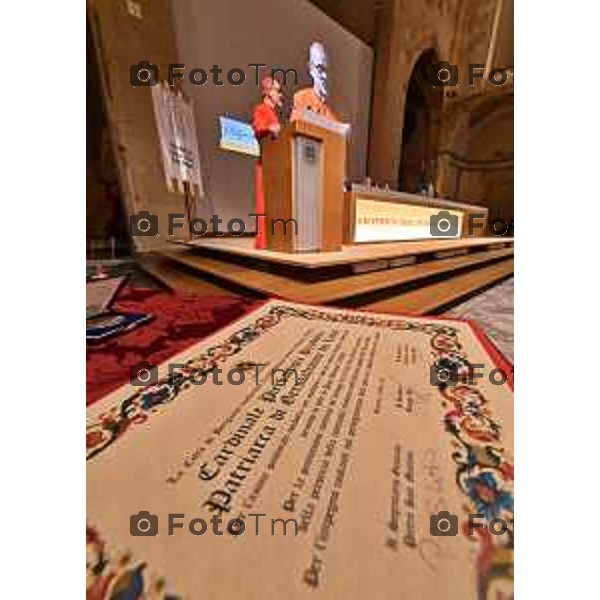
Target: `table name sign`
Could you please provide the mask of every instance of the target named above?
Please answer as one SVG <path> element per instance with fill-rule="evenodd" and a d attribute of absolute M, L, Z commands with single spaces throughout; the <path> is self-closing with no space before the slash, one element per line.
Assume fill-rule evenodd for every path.
<path fill-rule="evenodd" d="M 356 204 L 354 242 L 399 241 L 431 238 L 431 218 L 435 219 L 440 212 L 440 208 L 407 204 L 385 202 L 357 197 Z M 458 211 L 448 211 L 446 218 L 455 218 L 454 223 L 450 220 L 442 222 L 443 226 L 449 227 L 452 234 L 443 237 L 459 237 L 462 226 L 463 213 Z"/>
<path fill-rule="evenodd" d="M 387 189 L 372 188 L 354 185 L 345 195 L 344 228 L 344 243 L 387 242 L 411 240 L 455 238 L 470 236 L 480 236 L 484 234 L 487 220 L 487 208 L 442 199 L 399 192 Z"/>

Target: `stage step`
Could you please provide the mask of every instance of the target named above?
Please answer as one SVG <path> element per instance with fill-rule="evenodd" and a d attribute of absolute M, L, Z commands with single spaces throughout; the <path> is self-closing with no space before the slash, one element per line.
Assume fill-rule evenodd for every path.
<path fill-rule="evenodd" d="M 196 293 L 234 296 L 232 292 L 220 286 L 199 277 L 197 273 L 188 271 L 174 267 L 174 263 L 170 260 L 160 255 L 156 254 L 145 253 L 139 255 L 136 259 L 137 264 L 154 279 L 168 289 L 173 290 Z"/>
<path fill-rule="evenodd" d="M 206 276 L 218 283 L 223 282 L 239 290 L 248 291 L 264 296 L 277 297 L 292 301 L 319 304 L 332 304 L 352 300 L 356 306 L 362 306 L 369 301 L 369 294 L 380 293 L 390 288 L 422 285 L 420 281 L 442 276 L 450 277 L 458 271 L 477 269 L 489 263 L 505 261 L 514 255 L 514 247 L 497 247 L 491 250 L 482 250 L 464 255 L 425 261 L 414 264 L 320 281 L 308 282 L 265 271 L 199 255 L 184 249 L 175 250 L 161 253 L 161 258 L 167 261 L 161 269 L 169 273 L 162 276 L 163 281 L 174 278 L 173 270 L 183 270 L 185 274 L 185 285 L 193 287 L 191 278 Z M 155 267 L 155 275 L 161 278 Z"/>
<path fill-rule="evenodd" d="M 295 277 L 313 278 L 315 273 L 327 273 L 327 279 L 332 275 L 349 275 L 358 268 L 363 273 L 362 267 L 379 263 L 402 262 L 417 262 L 481 251 L 513 246 L 514 242 L 513 238 L 495 237 L 483 237 L 417 240 L 398 242 L 383 242 L 345 245 L 340 251 L 329 252 L 287 253 L 270 250 L 259 250 L 255 248 L 253 238 L 223 237 L 213 237 L 187 241 L 171 241 L 172 247 L 181 250 L 186 248 L 200 255 L 242 265 L 246 267 L 255 267 L 266 271 L 268 266 L 295 271 Z"/>
<path fill-rule="evenodd" d="M 433 284 L 377 302 L 365 305 L 361 308 L 374 312 L 418 316 L 432 313 L 462 298 L 509 277 L 514 273 L 514 259 L 511 258 L 461 275 L 457 275 L 449 279 Z"/>

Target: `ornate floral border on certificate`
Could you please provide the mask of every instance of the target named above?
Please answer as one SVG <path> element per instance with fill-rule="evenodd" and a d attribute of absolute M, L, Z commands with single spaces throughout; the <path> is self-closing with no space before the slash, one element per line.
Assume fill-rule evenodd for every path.
<path fill-rule="evenodd" d="M 128 553 L 123 553 L 109 547 L 94 527 L 87 525 L 86 530 L 86 600 L 181 600 L 180 596 L 168 592 L 166 581 L 149 573 L 146 564 L 140 561 L 136 561 L 133 556 Z"/>
<path fill-rule="evenodd" d="M 508 533 L 502 536 L 493 536 L 487 528 L 477 528 L 472 539 L 478 543 L 477 573 L 478 577 L 478 597 L 482 599 L 487 597 L 490 586 L 495 580 L 513 581 L 514 517 L 513 483 L 514 479 L 513 459 L 503 446 L 501 438 L 501 424 L 493 417 L 488 401 L 475 383 L 467 380 L 471 365 L 460 343 L 458 330 L 444 321 L 418 322 L 358 312 L 329 312 L 310 307 L 281 304 L 276 302 L 250 324 L 235 332 L 222 342 L 187 360 L 185 366 L 164 377 L 154 385 L 136 390 L 110 407 L 88 424 L 86 438 L 87 460 L 92 460 L 136 426 L 147 422 L 153 415 L 178 398 L 182 390 L 191 385 L 191 379 L 198 370 L 210 373 L 221 363 L 238 353 L 283 319 L 292 317 L 423 333 L 429 336 L 433 365 L 452 365 L 458 376 L 450 385 L 441 384 L 438 388 L 441 405 L 445 412 L 442 422 L 445 430 L 450 436 L 453 450 L 452 457 L 456 464 L 456 484 L 464 495 L 466 513 L 482 513 L 488 522 L 499 518 L 508 524 Z M 466 521 L 463 527 L 466 534 Z"/>

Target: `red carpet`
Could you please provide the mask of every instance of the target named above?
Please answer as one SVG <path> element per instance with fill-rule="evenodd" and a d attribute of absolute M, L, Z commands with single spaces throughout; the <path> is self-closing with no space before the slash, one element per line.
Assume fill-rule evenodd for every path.
<path fill-rule="evenodd" d="M 150 313 L 155 317 L 151 322 L 101 345 L 87 347 L 87 393 L 86 404 L 90 405 L 105 395 L 129 381 L 130 368 L 142 361 L 147 361 L 154 365 L 158 365 L 197 341 L 224 326 L 260 305 L 263 301 L 241 297 L 196 295 L 187 293 L 173 293 L 153 289 L 123 288 L 112 308 L 116 312 L 133 312 Z"/>

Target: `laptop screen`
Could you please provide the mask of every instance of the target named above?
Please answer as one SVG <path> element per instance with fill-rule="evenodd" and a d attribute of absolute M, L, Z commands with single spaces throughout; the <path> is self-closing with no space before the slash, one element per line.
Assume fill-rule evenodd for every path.
<path fill-rule="evenodd" d="M 86 283 L 86 319 L 100 315 L 106 312 L 118 291 L 125 280 L 125 276 L 119 276 L 103 279 L 92 280 Z"/>

